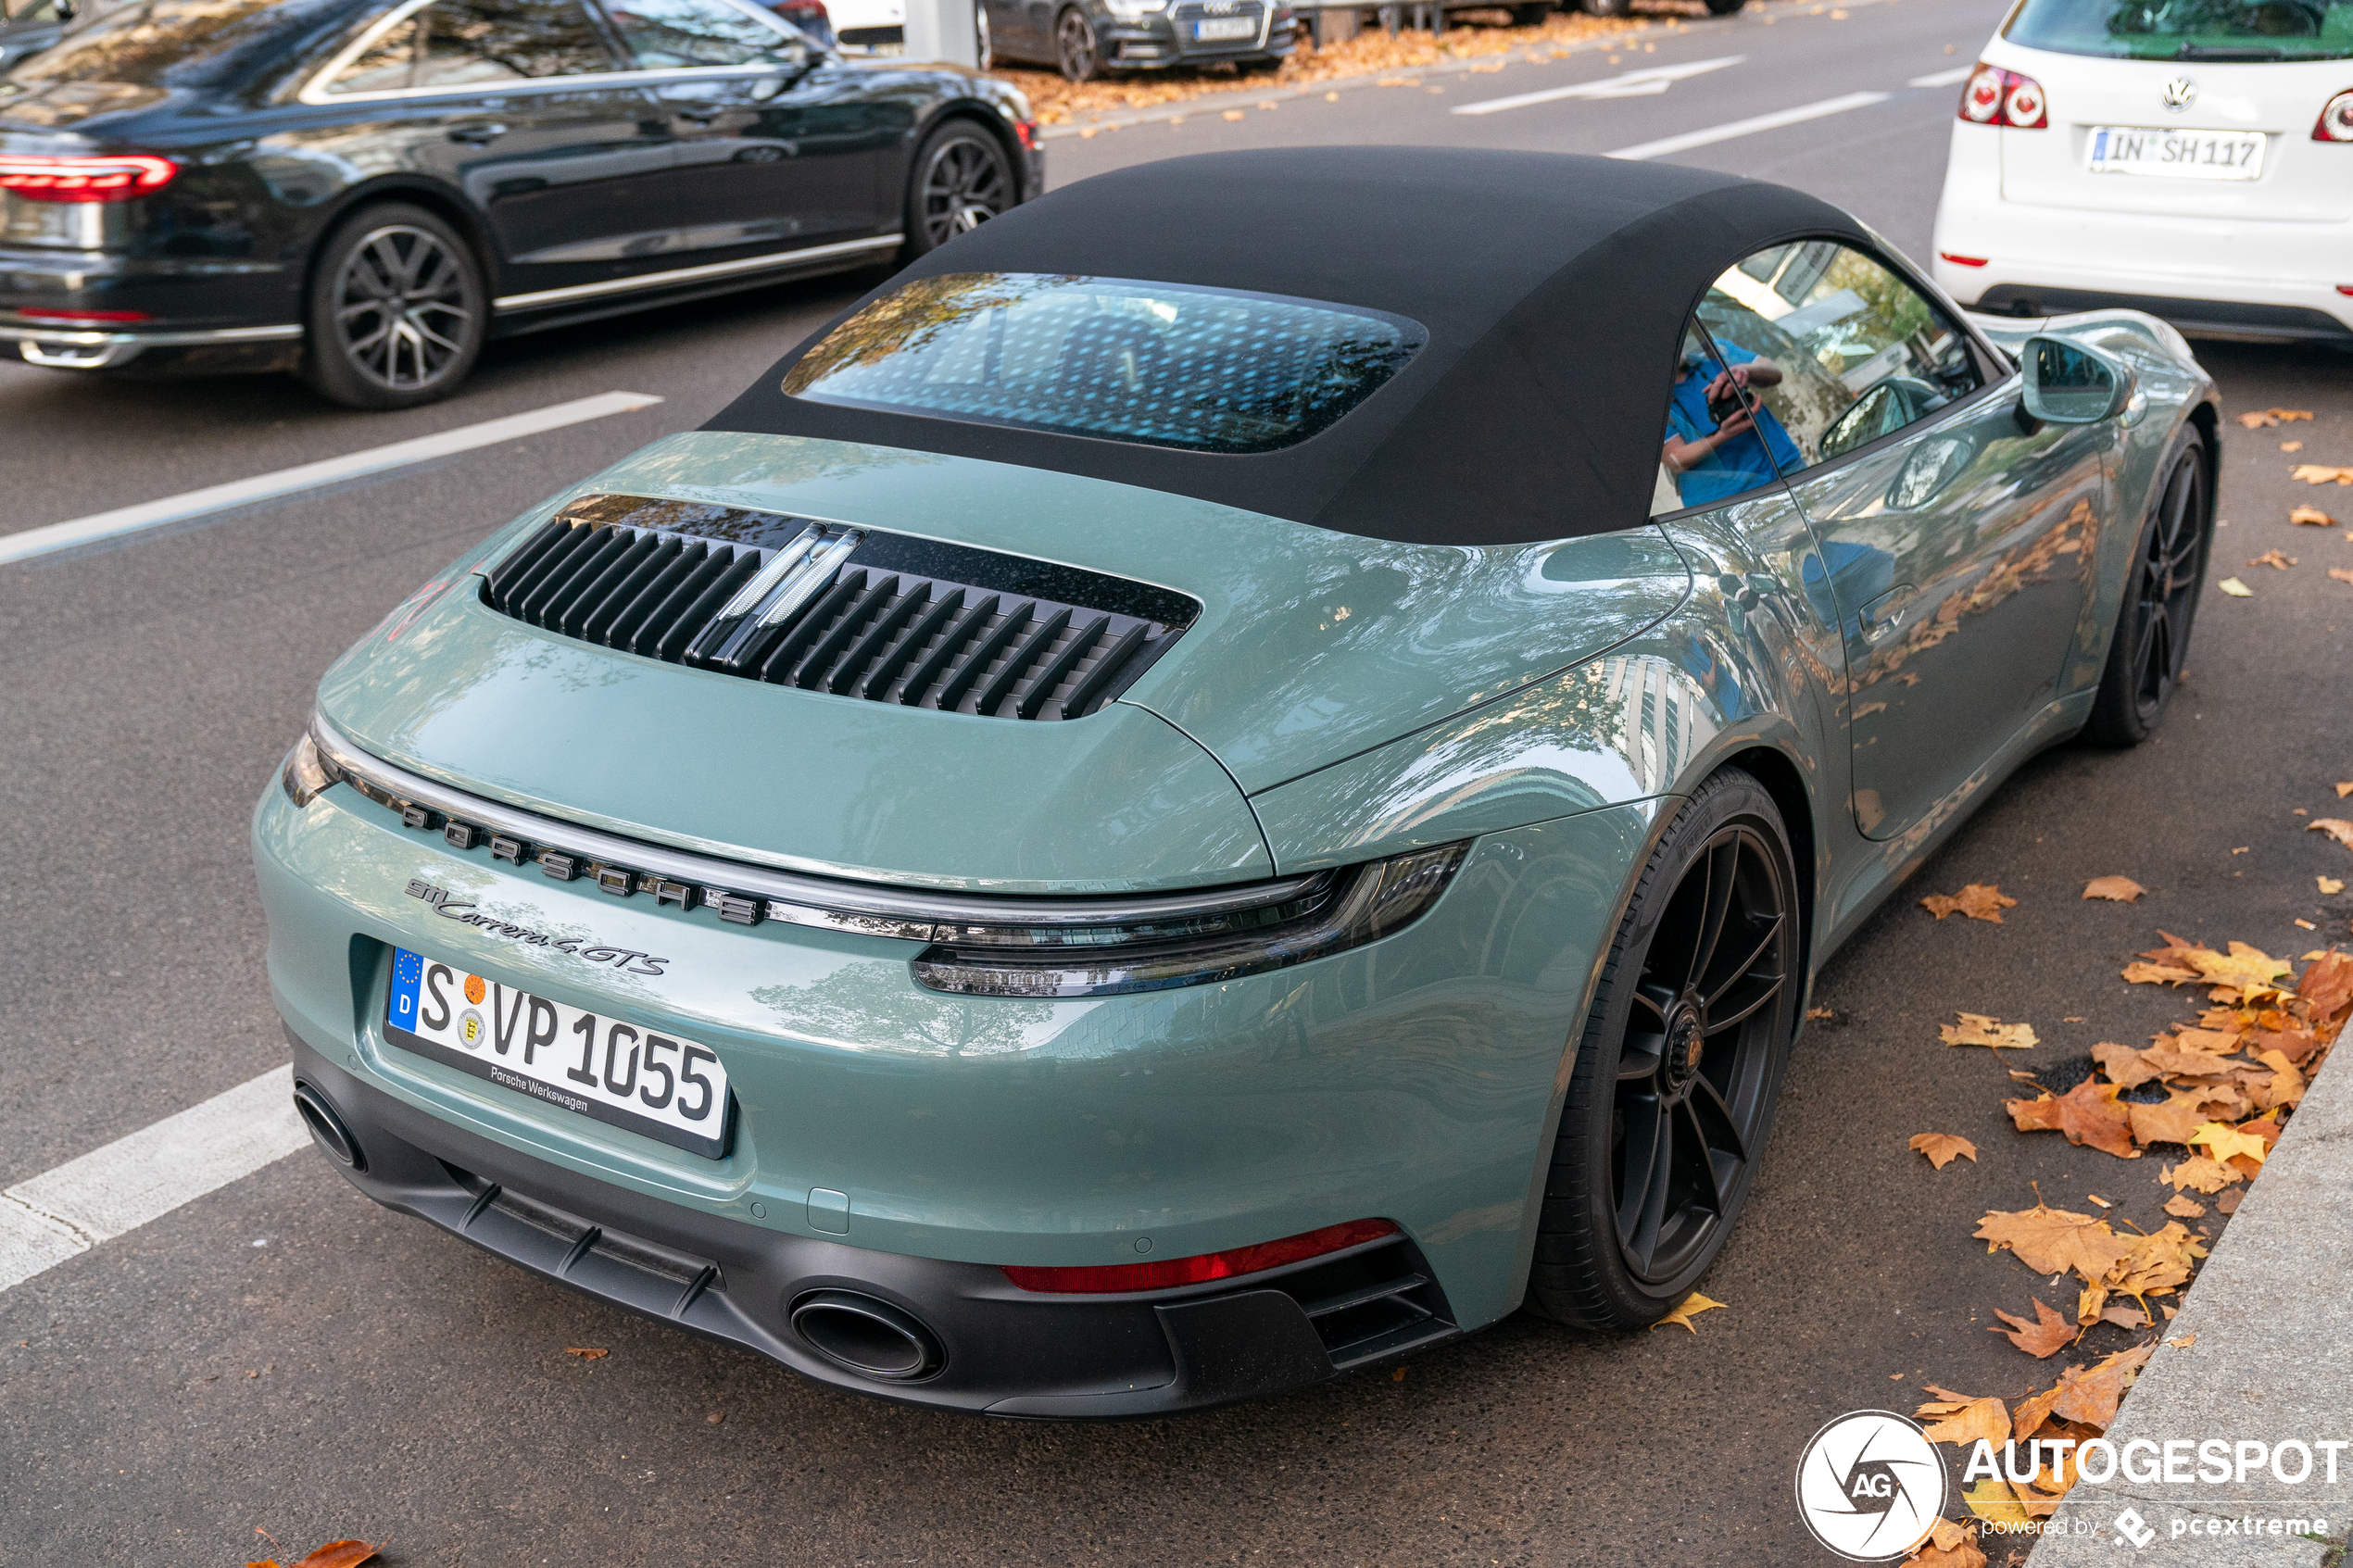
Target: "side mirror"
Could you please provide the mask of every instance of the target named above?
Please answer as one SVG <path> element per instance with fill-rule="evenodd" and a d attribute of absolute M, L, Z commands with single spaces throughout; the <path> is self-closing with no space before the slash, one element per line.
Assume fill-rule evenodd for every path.
<path fill-rule="evenodd" d="M 2080 345 L 2055 336 L 2036 335 L 2023 345 L 2023 410 L 2037 421 L 2065 425 L 2092 424 L 2112 418 L 2125 409 L 2133 390 L 2133 375 L 2124 366 Z"/>

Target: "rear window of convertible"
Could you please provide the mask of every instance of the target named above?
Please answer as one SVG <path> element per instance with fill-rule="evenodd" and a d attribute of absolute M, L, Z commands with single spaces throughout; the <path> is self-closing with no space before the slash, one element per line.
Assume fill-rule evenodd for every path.
<path fill-rule="evenodd" d="M 782 384 L 785 394 L 813 401 L 1214 453 L 1259 454 L 1292 445 L 1329 427 L 1394 374 L 1427 341 L 1423 329 L 1410 320 L 1357 307 L 1238 292 L 1078 276 L 1013 273 L 957 273 L 913 280 L 859 311 L 798 361 Z"/>

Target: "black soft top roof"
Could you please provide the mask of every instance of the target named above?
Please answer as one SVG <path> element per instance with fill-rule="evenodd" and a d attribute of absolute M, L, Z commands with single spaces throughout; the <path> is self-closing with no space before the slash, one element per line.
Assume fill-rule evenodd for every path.
<path fill-rule="evenodd" d="M 1065 273 L 1245 290 L 1372 307 L 1421 322 L 1430 340 L 1398 374 L 1326 432 L 1289 447 L 1257 456 L 1202 453 L 791 399 L 779 387 L 796 349 L 705 428 L 861 441 L 1071 472 L 1181 494 L 1364 536 L 1426 544 L 1495 546 L 1609 532 L 1641 523 L 1651 509 L 1673 358 L 1684 320 L 1710 281 L 1751 251 L 1806 234 L 1871 243 L 1844 212 L 1784 187 L 1669 165 L 1539 153 L 1409 147 L 1323 147 L 1214 154 L 1157 162 L 1094 177 L 1022 207 L 925 256 L 851 307 L 889 293 L 909 278 L 969 271 Z"/>

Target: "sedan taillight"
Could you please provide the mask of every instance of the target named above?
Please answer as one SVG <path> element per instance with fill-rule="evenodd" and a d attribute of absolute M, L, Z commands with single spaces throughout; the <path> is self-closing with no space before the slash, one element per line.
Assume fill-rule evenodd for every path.
<path fill-rule="evenodd" d="M 2030 77 L 1981 62 L 1965 84 L 1957 117 L 1970 123 L 2021 129 L 2043 129 L 2048 127 L 2045 98 L 2041 85 Z"/>
<path fill-rule="evenodd" d="M 2353 142 L 2353 89 L 2338 94 L 2326 103 L 2311 132 L 2311 139 L 2323 142 Z"/>
<path fill-rule="evenodd" d="M 179 165 L 170 158 L 145 156 L 70 157 L 31 155 L 0 155 L 0 188 L 28 200 L 56 203 L 117 202 L 150 194 L 170 182 L 179 171 Z"/>

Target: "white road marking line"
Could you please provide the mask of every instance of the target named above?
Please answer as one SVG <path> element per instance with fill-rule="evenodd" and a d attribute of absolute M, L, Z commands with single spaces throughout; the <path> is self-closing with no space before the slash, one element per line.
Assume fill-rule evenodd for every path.
<path fill-rule="evenodd" d="M 1453 108 L 1453 114 L 1478 116 L 1544 103 L 1575 98 L 1602 99 L 1663 94 L 1677 81 L 1743 63 L 1746 56 L 1733 56 L 1680 64 L 1647 68 L 1607 79 L 1470 103 Z"/>
<path fill-rule="evenodd" d="M 1917 77 L 1907 82 L 1906 86 L 1914 88 L 1933 88 L 1958 84 L 1968 79 L 1975 69 L 1973 65 L 1958 67 Z"/>
<path fill-rule="evenodd" d="M 1892 94 L 1882 92 L 1861 92 L 1740 120 L 1726 123 L 1613 151 L 1605 156 L 1629 160 L 1647 159 L 1856 109 L 1886 101 Z"/>
<path fill-rule="evenodd" d="M 616 391 L 482 422 L 142 504 L 0 536 L 0 564 L 6 564 L 210 513 L 392 470 L 657 404 L 660 396 Z"/>
<path fill-rule="evenodd" d="M 288 1155 L 309 1142 L 308 1131 L 293 1108 L 290 1063 L 0 1193 L 0 1292 Z"/>

